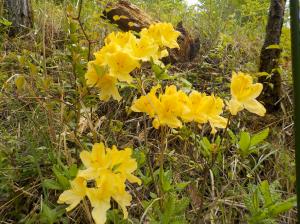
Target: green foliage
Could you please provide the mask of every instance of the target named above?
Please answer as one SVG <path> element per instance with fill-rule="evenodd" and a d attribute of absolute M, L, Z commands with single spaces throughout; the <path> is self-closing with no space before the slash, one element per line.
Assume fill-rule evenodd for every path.
<path fill-rule="evenodd" d="M 262 131 L 258 133 L 251 136 L 249 132 L 242 131 L 240 134 L 238 142 L 238 145 L 239 151 L 242 157 L 246 157 L 253 153 L 257 153 L 259 152 L 259 148 L 257 146 L 267 138 L 269 134 L 269 128 L 267 128 Z"/>
<path fill-rule="evenodd" d="M 272 223 L 276 223 L 275 218 L 281 214 L 287 211 L 296 206 L 296 197 L 291 197 L 285 200 L 281 200 L 281 194 L 275 189 L 279 184 L 275 182 L 269 185 L 268 181 L 263 181 L 257 186 L 253 185 L 249 187 L 250 191 L 245 198 L 245 203 L 250 213 L 248 220 L 249 223 L 258 224 Z"/>
<path fill-rule="evenodd" d="M 164 196 L 164 201 L 160 205 L 159 200 L 157 200 L 149 201 L 148 203 L 144 203 L 145 211 L 149 210 L 148 211 L 148 214 L 150 219 L 150 223 L 155 224 L 161 223 L 166 224 L 172 223 L 181 224 L 188 223 L 185 217 L 185 210 L 189 204 L 189 199 L 187 198 L 183 198 L 179 199 L 177 195 L 173 193 L 169 193 Z"/>

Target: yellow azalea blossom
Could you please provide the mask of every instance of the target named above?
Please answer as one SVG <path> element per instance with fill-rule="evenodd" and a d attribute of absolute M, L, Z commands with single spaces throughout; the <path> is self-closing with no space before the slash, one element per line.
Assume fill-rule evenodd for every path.
<path fill-rule="evenodd" d="M 212 128 L 212 134 L 214 134 L 217 132 L 216 128 L 225 128 L 227 124 L 227 119 L 219 115 L 223 112 L 223 110 L 224 104 L 222 99 L 213 95 L 205 97 L 204 101 L 207 101 L 205 102 L 205 106 L 204 113 L 205 113 L 210 124 Z"/>
<path fill-rule="evenodd" d="M 204 93 L 199 93 L 198 91 L 194 91 L 189 94 L 189 99 L 186 103 L 186 104 L 190 109 L 181 115 L 182 119 L 186 122 L 190 122 L 194 121 L 198 123 L 206 123 L 207 121 L 207 116 L 203 113 L 205 105 L 204 106 L 203 100 L 206 96 L 206 94 Z"/>
<path fill-rule="evenodd" d="M 66 209 L 69 211 L 76 207 L 85 196 L 87 196 L 91 203 L 92 208 L 92 216 L 96 224 L 105 224 L 106 220 L 106 213 L 110 208 L 110 200 L 113 199 L 118 203 L 123 212 L 125 220 L 128 217 L 127 206 L 129 206 L 132 198 L 130 194 L 126 190 L 126 180 L 132 183 L 136 183 L 141 184 L 141 180 L 132 174 L 137 168 L 137 163 L 132 157 L 132 149 L 126 148 L 123 150 L 118 150 L 114 145 L 112 149 L 105 147 L 103 143 L 95 143 L 91 152 L 85 151 L 81 152 L 80 157 L 86 169 L 84 170 L 79 170 L 76 178 L 71 183 L 71 189 L 64 191 L 60 196 L 57 203 L 65 203 L 71 205 Z M 93 186 L 86 187 L 88 182 L 92 182 Z"/>
<path fill-rule="evenodd" d="M 114 52 L 121 51 L 126 52 L 130 54 L 131 52 L 132 54 L 132 46 L 135 45 L 138 40 L 137 39 L 131 32 L 116 32 L 118 33 L 113 32 L 107 36 L 105 40 L 105 42 L 106 46 L 103 48 L 107 48 L 106 51 L 110 51 L 114 49 L 116 51 Z"/>
<path fill-rule="evenodd" d="M 260 95 L 261 91 L 262 93 L 263 85 L 260 83 L 253 84 L 253 80 L 251 76 L 247 74 L 240 72 L 237 75 L 234 71 L 232 75 L 231 86 L 231 91 L 232 99 L 228 102 L 229 109 L 232 115 L 235 115 L 240 111 L 244 109 L 248 110 L 249 112 L 254 113 L 260 116 L 264 116 L 266 112 L 266 110 L 262 104 L 255 99 Z"/>
<path fill-rule="evenodd" d="M 140 34 L 142 38 L 146 36 L 149 38 L 152 38 L 158 45 L 162 47 L 175 48 L 179 48 L 179 46 L 177 42 L 177 38 L 179 37 L 180 33 L 173 28 L 172 24 L 168 23 L 155 23 L 157 24 L 153 24 L 147 29 L 143 29 Z"/>
<path fill-rule="evenodd" d="M 186 99 L 183 99 L 184 94 L 177 92 L 176 86 L 171 85 L 173 86 L 170 86 L 166 87 L 165 94 L 160 95 L 160 99 L 161 103 L 160 106 L 157 111 L 157 115 L 155 119 L 153 121 L 153 127 L 157 129 L 160 126 L 166 125 L 172 128 L 175 128 L 182 127 L 182 123 L 179 119 L 178 117 L 181 116 L 185 108 L 183 101 Z"/>
<path fill-rule="evenodd" d="M 200 93 L 196 91 L 193 91 L 189 96 L 189 101 L 187 101 L 187 105 L 189 106 L 190 110 L 183 114 L 182 118 L 185 122 L 189 122 L 193 121 L 202 124 L 209 122 L 212 128 L 212 133 L 216 133 L 216 128 L 225 128 L 227 123 L 227 119 L 223 117 L 219 116 L 223 111 L 224 104 L 222 99 L 213 95 L 209 96 L 204 93 Z"/>
<path fill-rule="evenodd" d="M 126 148 L 123 150 L 119 150 L 115 147 L 117 146 L 112 146 L 112 149 L 107 149 L 107 155 L 108 159 L 110 162 L 111 169 L 112 169 L 114 173 L 119 173 L 122 177 L 127 178 L 129 182 L 141 184 L 141 180 L 132 174 L 137 168 L 137 164 L 135 160 L 131 158 L 132 156 L 132 149 L 130 148 Z"/>
<path fill-rule="evenodd" d="M 116 85 L 117 83 L 117 79 L 109 74 L 106 74 L 101 77 L 99 81 L 100 95 L 100 99 L 104 101 L 108 101 L 110 98 L 111 97 L 116 100 L 118 101 L 121 100 L 121 97 L 118 91 L 118 89 Z"/>
<path fill-rule="evenodd" d="M 126 81 L 127 83 L 131 83 L 132 81 L 132 77 L 129 73 L 133 71 L 136 68 L 140 66 L 140 65 L 137 59 L 133 57 L 129 54 L 125 52 L 117 51 L 119 52 L 113 53 L 115 54 L 110 54 L 107 56 L 108 60 L 108 65 L 110 69 L 110 74 L 115 77 L 120 81 Z"/>
<path fill-rule="evenodd" d="M 105 147 L 103 143 L 97 143 L 93 145 L 92 152 L 85 151 L 81 152 L 80 157 L 83 163 L 87 169 L 79 172 L 79 175 L 88 179 L 94 179 L 99 177 L 99 173 L 104 169 L 108 169 L 115 173 L 120 173 L 126 180 L 127 178 L 129 182 L 141 184 L 140 180 L 132 174 L 137 168 L 137 164 L 135 160 L 131 158 L 132 153 L 132 149 L 126 148 L 123 150 L 119 150 L 114 146 L 110 149 Z"/>
<path fill-rule="evenodd" d="M 160 85 L 159 85 L 152 87 L 151 91 L 147 94 L 144 96 L 142 96 L 138 99 L 134 101 L 131 107 L 131 111 L 132 110 L 135 112 L 143 112 L 147 113 L 150 117 L 155 117 L 153 116 L 157 113 L 156 112 L 160 106 L 160 102 L 156 95 L 157 89 L 161 88 L 160 87 Z"/>
<path fill-rule="evenodd" d="M 64 191 L 60 196 L 58 200 L 58 203 L 62 204 L 65 203 L 70 205 L 65 209 L 68 211 L 70 211 L 76 207 L 85 196 L 86 194 L 86 181 L 84 178 L 80 177 L 76 177 L 73 181 L 69 182 L 71 183 L 71 189 Z"/>
<path fill-rule="evenodd" d="M 97 68 L 94 66 L 97 66 L 94 61 L 92 61 L 88 63 L 88 70 L 86 74 L 85 75 L 86 82 L 88 86 L 93 87 L 97 87 L 99 90 L 100 94 L 99 95 L 100 99 L 104 101 L 108 101 L 111 97 L 114 99 L 119 101 L 122 98 L 119 94 L 118 89 L 116 85 L 118 80 L 114 77 L 106 73 L 105 68 L 103 67 L 98 66 Z M 96 71 L 98 70 L 96 69 L 100 70 L 102 71 Z M 98 73 L 103 73 L 104 74 L 100 74 Z"/>
<path fill-rule="evenodd" d="M 85 75 L 86 83 L 88 86 L 93 87 L 99 87 L 99 83 L 100 75 L 98 75 L 94 67 L 95 61 L 90 61 L 88 64 L 88 69 Z"/>
<path fill-rule="evenodd" d="M 136 43 L 132 46 L 133 54 L 135 57 L 143 61 L 150 61 L 151 58 L 157 59 L 161 58 L 159 54 L 159 47 L 153 40 L 153 39 L 146 36 L 143 37 L 136 41 Z"/>

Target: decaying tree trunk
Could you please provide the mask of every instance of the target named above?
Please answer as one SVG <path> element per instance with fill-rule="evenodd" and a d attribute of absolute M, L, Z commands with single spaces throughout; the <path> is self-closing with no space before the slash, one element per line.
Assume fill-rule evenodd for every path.
<path fill-rule="evenodd" d="M 263 76 L 259 78 L 259 82 L 264 83 L 264 88 L 260 99 L 264 102 L 268 112 L 272 112 L 276 111 L 280 108 L 281 84 L 281 75 L 277 68 L 279 67 L 279 60 L 281 49 L 277 47 L 280 43 L 280 39 L 284 18 L 284 12 L 285 8 L 286 0 L 271 0 L 269 12 L 268 21 L 266 29 L 266 35 L 264 44 L 261 51 L 260 60 L 260 72 L 266 72 L 271 75 L 271 77 Z"/>
<path fill-rule="evenodd" d="M 9 35 L 12 36 L 16 35 L 16 34 L 24 31 L 33 26 L 33 14 L 30 0 L 4 0 L 4 7 L 6 11 L 7 17 L 8 20 L 12 22 L 12 26 L 10 30 Z"/>
<path fill-rule="evenodd" d="M 111 3 L 107 5 L 103 13 L 103 19 L 109 19 L 110 23 L 115 24 L 123 31 L 127 31 L 132 30 L 137 32 L 141 31 L 141 29 L 149 27 L 150 25 L 159 21 L 150 17 L 150 16 L 136 6 L 125 0 L 121 0 L 117 3 Z M 182 33 L 178 39 L 180 49 L 173 49 L 169 51 L 170 55 L 169 61 L 172 63 L 181 62 L 187 62 L 192 61 L 195 57 L 199 49 L 199 39 L 194 39 L 188 31 L 183 27 L 181 22 L 177 25 L 176 29 Z M 118 20 L 114 19 L 114 16 L 118 16 Z"/>

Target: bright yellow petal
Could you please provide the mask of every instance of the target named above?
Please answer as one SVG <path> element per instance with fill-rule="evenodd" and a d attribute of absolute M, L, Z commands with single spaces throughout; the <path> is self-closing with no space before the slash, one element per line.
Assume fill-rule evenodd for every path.
<path fill-rule="evenodd" d="M 100 99 L 104 101 L 108 101 L 112 96 L 115 100 L 119 101 L 121 98 L 120 93 L 119 95 L 118 89 L 116 85 L 117 83 L 117 79 L 109 74 L 107 74 L 102 76 L 98 83 L 98 85 L 100 89 Z"/>
<path fill-rule="evenodd" d="M 84 170 L 79 170 L 77 176 L 80 177 L 85 178 L 87 180 L 92 180 L 98 177 L 100 173 L 99 174 L 99 170 L 95 168 L 90 167 Z"/>
<path fill-rule="evenodd" d="M 73 190 L 66 190 L 59 196 L 58 203 L 61 204 L 65 203 L 71 205 L 66 208 L 67 211 L 70 211 L 76 207 L 80 202 L 83 198 L 82 199 L 81 195 L 76 194 Z"/>
<path fill-rule="evenodd" d="M 108 199 L 97 204 L 97 206 L 93 208 L 92 212 L 92 216 L 95 222 L 95 224 L 105 224 L 107 218 L 106 217 L 106 213 L 110 208 L 110 203 Z"/>
<path fill-rule="evenodd" d="M 260 116 L 265 116 L 266 110 L 265 108 L 261 103 L 254 99 L 251 99 L 251 100 L 244 102 L 244 106 L 249 112 L 254 113 Z"/>
<path fill-rule="evenodd" d="M 141 185 L 141 180 L 137 177 L 131 174 L 129 174 L 126 176 L 129 182 L 132 183 L 139 183 L 137 184 Z"/>
<path fill-rule="evenodd" d="M 105 147 L 103 143 L 95 143 L 93 146 L 92 152 L 91 155 L 93 158 L 93 160 L 96 160 L 100 162 L 100 163 L 104 160 L 105 156 Z"/>
<path fill-rule="evenodd" d="M 69 211 L 75 208 L 85 196 L 86 194 L 86 182 L 84 178 L 77 177 L 69 183 L 71 183 L 71 189 L 69 190 L 64 191 L 60 196 L 58 200 L 58 203 L 62 204 L 65 203 L 71 205 L 65 209 L 68 211 Z"/>
<path fill-rule="evenodd" d="M 82 151 L 80 154 L 80 158 L 85 167 L 87 168 L 92 166 L 92 160 L 91 153 L 87 151 Z"/>
<path fill-rule="evenodd" d="M 120 206 L 122 210 L 124 215 L 124 219 L 127 219 L 128 217 L 128 215 L 127 208 L 125 207 L 129 206 L 132 199 L 131 195 L 128 192 L 124 191 L 123 193 L 119 192 L 119 193 L 114 195 L 113 198 Z"/>
<path fill-rule="evenodd" d="M 258 97 L 261 93 L 263 89 L 263 85 L 260 83 L 255 83 L 257 84 L 253 84 L 251 87 L 251 93 L 249 94 L 249 98 L 253 98 L 253 99 Z"/>
<path fill-rule="evenodd" d="M 240 102 L 235 99 L 231 99 L 228 104 L 228 108 L 229 110 L 232 115 L 237 115 L 238 112 L 242 110 L 243 110 L 243 106 Z"/>

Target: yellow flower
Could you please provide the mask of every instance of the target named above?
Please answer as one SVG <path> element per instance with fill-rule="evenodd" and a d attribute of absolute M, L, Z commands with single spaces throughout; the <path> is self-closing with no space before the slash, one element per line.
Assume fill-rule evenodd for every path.
<path fill-rule="evenodd" d="M 111 97 L 114 99 L 119 101 L 121 98 L 118 91 L 116 84 L 117 84 L 117 79 L 109 74 L 108 75 L 106 67 L 100 66 L 97 65 L 95 61 L 92 61 L 88 63 L 88 70 L 86 74 L 85 75 L 87 85 L 91 87 L 97 87 L 100 91 L 100 99 L 104 101 L 108 101 Z"/>
<path fill-rule="evenodd" d="M 131 201 L 131 195 L 126 190 L 126 180 L 132 183 L 136 183 L 141 184 L 141 180 L 132 174 L 137 168 L 137 163 L 132 157 L 132 149 L 126 148 L 123 150 L 118 150 L 115 145 L 111 149 L 105 147 L 103 143 L 95 143 L 91 152 L 85 151 L 81 152 L 80 157 L 86 169 L 79 171 L 76 178 L 71 183 L 71 189 L 63 192 L 59 198 L 58 203 L 66 203 L 71 205 L 66 209 L 69 211 L 78 205 L 86 195 L 90 201 L 93 208 L 92 212 L 92 216 L 96 224 L 104 224 L 106 221 L 106 213 L 110 208 L 110 200 L 113 199 L 118 203 L 123 211 L 124 218 L 128 218 L 127 206 L 129 206 Z M 94 185 L 87 188 L 87 182 L 91 183 Z"/>
<path fill-rule="evenodd" d="M 150 61 L 151 58 L 155 59 L 159 59 L 160 57 L 159 52 L 159 46 L 155 43 L 153 39 L 146 36 L 145 36 L 140 39 L 132 46 L 133 54 L 135 57 L 143 61 Z"/>
<path fill-rule="evenodd" d="M 70 211 L 76 207 L 85 196 L 86 194 L 86 181 L 85 179 L 81 177 L 78 177 L 69 183 L 71 183 L 71 189 L 64 191 L 60 196 L 58 200 L 58 203 L 62 204 L 65 203 L 70 205 L 65 209 L 68 211 Z"/>
<path fill-rule="evenodd" d="M 260 83 L 253 84 L 253 80 L 251 76 L 247 74 L 240 72 L 237 75 L 234 71 L 233 73 L 231 83 L 231 91 L 232 99 L 228 102 L 229 109 L 232 115 L 236 115 L 239 111 L 243 110 L 244 108 L 251 112 L 256 114 L 260 116 L 264 116 L 266 112 L 266 110 L 262 104 L 255 99 L 260 95 L 260 94 L 264 86 Z"/>
<path fill-rule="evenodd" d="M 212 131 L 210 131 L 214 134 L 217 132 L 216 128 L 225 128 L 227 124 L 227 119 L 219 115 L 223 112 L 223 110 L 224 104 L 222 99 L 213 95 L 205 97 L 205 106 L 204 113 L 205 113 L 210 124 L 212 128 Z"/>
<path fill-rule="evenodd" d="M 183 113 L 182 118 L 185 122 L 189 122 L 194 121 L 200 124 L 203 124 L 209 122 L 212 128 L 212 133 L 216 133 L 216 128 L 225 128 L 227 123 L 227 119 L 219 115 L 224 111 L 222 109 L 224 106 L 223 100 L 218 97 L 213 96 L 215 95 L 208 96 L 204 93 L 200 93 L 196 91 L 193 91 L 189 96 L 189 101 L 187 101 L 187 105 L 189 106 L 190 110 L 186 110 L 187 113 Z"/>
<path fill-rule="evenodd" d="M 177 42 L 177 39 L 180 34 L 180 32 L 176 31 L 170 23 L 155 23 L 157 24 L 153 24 L 147 29 L 144 28 L 140 33 L 142 38 L 146 36 L 149 38 L 151 38 L 161 47 L 175 48 L 179 48 L 179 46 Z"/>
<path fill-rule="evenodd" d="M 110 74 L 115 77 L 120 81 L 127 81 L 125 82 L 130 83 L 132 82 L 132 78 L 130 74 L 129 73 L 133 71 L 136 68 L 140 66 L 140 65 L 137 59 L 133 57 L 129 54 L 125 52 L 120 51 L 116 52 L 117 53 L 107 55 L 107 62 L 110 69 Z"/>
<path fill-rule="evenodd" d="M 104 101 L 108 101 L 110 98 L 111 97 L 114 99 L 118 101 L 121 100 L 121 97 L 119 93 L 116 85 L 117 83 L 117 79 L 114 77 L 108 74 L 104 75 L 103 75 L 99 81 L 100 93 L 100 99 Z"/>
<path fill-rule="evenodd" d="M 118 48 L 123 50 L 127 48 L 130 49 L 130 48 L 137 40 L 135 36 L 130 32 L 116 32 L 118 33 L 112 32 L 106 37 L 104 41 L 106 46 L 113 45 Z"/>
<path fill-rule="evenodd" d="M 88 69 L 85 75 L 86 83 L 88 86 L 93 87 L 99 87 L 99 83 L 100 75 L 98 75 L 94 67 L 95 61 L 90 61 L 88 64 Z"/>
<path fill-rule="evenodd" d="M 184 93 L 180 91 L 178 93 L 176 87 L 177 86 L 171 85 L 173 86 L 167 86 L 165 92 L 165 94 L 161 94 L 160 97 L 160 102 L 161 102 L 160 106 L 157 111 L 157 115 L 155 119 L 153 121 L 153 127 L 157 129 L 161 126 L 166 125 L 172 128 L 175 128 L 182 127 L 182 123 L 179 119 L 178 117 L 182 115 L 182 114 L 185 109 L 184 105 L 185 107 L 184 101 L 186 100 L 184 97 Z"/>
<path fill-rule="evenodd" d="M 160 102 L 156 95 L 157 89 L 161 88 L 160 87 L 159 85 L 152 87 L 151 91 L 147 94 L 144 96 L 142 96 L 138 99 L 134 101 L 131 107 L 131 109 L 135 112 L 143 112 L 147 113 L 150 117 L 155 117 L 153 116 L 157 113 L 156 112 L 160 106 Z"/>
<path fill-rule="evenodd" d="M 128 179 L 128 182 L 141 184 L 141 180 L 132 174 L 137 168 L 137 164 L 135 160 L 131 158 L 132 154 L 132 149 L 126 148 L 123 150 L 119 150 L 114 146 L 110 149 L 105 147 L 103 143 L 95 143 L 92 149 L 92 152 L 84 151 L 80 153 L 80 157 L 83 163 L 87 169 L 79 172 L 79 176 L 83 177 L 87 179 L 94 179 L 99 177 L 100 173 L 104 170 L 109 170 L 114 173 L 119 173 L 124 179 Z"/>
<path fill-rule="evenodd" d="M 206 123 L 207 121 L 207 116 L 204 115 L 204 107 L 207 106 L 203 103 L 204 101 L 203 100 L 206 96 L 206 94 L 205 93 L 201 93 L 197 91 L 193 91 L 193 92 L 189 94 L 189 100 L 187 101 L 187 105 L 190 109 L 184 113 L 183 112 L 182 119 L 186 122 L 190 122 L 194 121 L 198 123 Z"/>
<path fill-rule="evenodd" d="M 136 183 L 141 184 L 141 180 L 132 174 L 137 168 L 137 164 L 135 160 L 136 159 L 132 159 L 132 149 L 130 148 L 126 148 L 123 150 L 119 150 L 115 147 L 117 146 L 112 146 L 112 149 L 107 149 L 107 156 L 110 163 L 111 170 L 115 173 L 119 173 L 119 174 L 130 182 L 132 183 Z"/>

